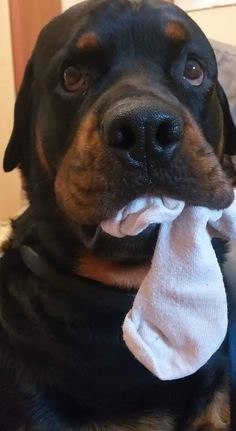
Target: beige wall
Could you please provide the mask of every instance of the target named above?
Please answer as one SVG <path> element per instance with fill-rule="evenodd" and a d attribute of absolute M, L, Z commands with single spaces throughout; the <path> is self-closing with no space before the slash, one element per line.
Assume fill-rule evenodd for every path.
<path fill-rule="evenodd" d="M 61 0 L 62 10 L 64 11 L 70 7 L 81 1 L 84 1 L 82 0 Z"/>
<path fill-rule="evenodd" d="M 0 0 L 0 220 L 3 220 L 13 216 L 19 210 L 20 204 L 20 183 L 18 174 L 16 171 L 8 174 L 3 173 L 2 166 L 2 160 L 6 144 L 9 138 L 11 132 L 12 124 L 14 100 L 15 97 L 12 58 L 9 15 L 8 4 L 8 0 Z"/>
<path fill-rule="evenodd" d="M 234 45 L 236 46 L 236 6 L 228 6 L 226 7 L 222 7 L 197 11 L 189 13 L 189 14 L 197 23 L 202 29 L 209 38 Z"/>

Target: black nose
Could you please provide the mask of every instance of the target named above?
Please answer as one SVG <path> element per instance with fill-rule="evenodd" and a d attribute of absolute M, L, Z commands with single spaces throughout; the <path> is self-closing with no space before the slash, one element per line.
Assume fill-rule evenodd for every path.
<path fill-rule="evenodd" d="M 116 106 L 105 116 L 104 123 L 104 131 L 106 143 L 115 150 L 118 154 L 123 156 L 129 161 L 143 161 L 145 153 L 150 157 L 155 157 L 156 161 L 165 162 L 169 161 L 173 156 L 182 136 L 183 130 L 182 122 L 178 116 L 172 113 L 153 106 L 147 106 L 136 103 L 131 106 L 127 103 Z"/>

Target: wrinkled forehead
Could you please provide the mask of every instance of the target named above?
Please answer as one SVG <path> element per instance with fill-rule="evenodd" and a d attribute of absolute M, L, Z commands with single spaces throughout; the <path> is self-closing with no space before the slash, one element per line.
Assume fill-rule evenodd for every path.
<path fill-rule="evenodd" d="M 174 5 L 158 0 L 90 0 L 76 5 L 49 23 L 41 33 L 36 48 L 38 64 L 47 63 L 60 51 L 73 48 L 84 51 L 95 51 L 98 47 L 100 50 L 109 46 L 125 55 L 132 51 L 136 56 L 141 55 L 156 55 L 158 51 L 164 53 L 167 49 L 178 50 L 187 45 L 193 51 L 200 54 L 207 59 L 212 58 L 214 64 L 214 55 L 208 40 L 198 26 L 180 9 Z"/>

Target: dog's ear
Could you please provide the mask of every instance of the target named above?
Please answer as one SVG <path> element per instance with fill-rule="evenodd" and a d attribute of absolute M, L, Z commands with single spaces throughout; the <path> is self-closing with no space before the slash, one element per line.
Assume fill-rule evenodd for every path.
<path fill-rule="evenodd" d="M 224 149 L 225 154 L 232 155 L 236 155 L 236 127 L 232 118 L 228 101 L 227 97 L 221 85 L 219 84 L 218 83 L 217 89 L 217 93 L 223 113 L 224 125 L 224 133 L 225 151 Z"/>
<path fill-rule="evenodd" d="M 5 154 L 3 164 L 4 170 L 8 172 L 19 166 L 17 165 L 21 166 L 24 155 L 29 144 L 30 136 L 31 123 L 33 91 L 32 92 L 33 80 L 33 63 L 31 59 L 27 64 L 22 84 L 16 100 L 14 114 L 14 124 L 13 129 Z"/>

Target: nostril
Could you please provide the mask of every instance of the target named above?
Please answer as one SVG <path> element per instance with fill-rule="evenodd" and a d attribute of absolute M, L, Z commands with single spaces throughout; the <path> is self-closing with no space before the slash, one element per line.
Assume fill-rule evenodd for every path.
<path fill-rule="evenodd" d="M 180 124 L 177 120 L 170 119 L 166 119 L 160 123 L 157 129 L 155 138 L 157 143 L 161 146 L 164 147 L 174 143 L 176 143 L 180 140 L 182 133 L 182 128 Z"/>
<path fill-rule="evenodd" d="M 109 141 L 109 145 L 117 149 L 119 149 L 128 150 L 134 146 L 135 146 L 136 141 L 135 136 L 135 134 L 130 126 L 128 125 L 123 124 L 118 126 L 113 126 L 111 130 L 110 131 Z"/>

